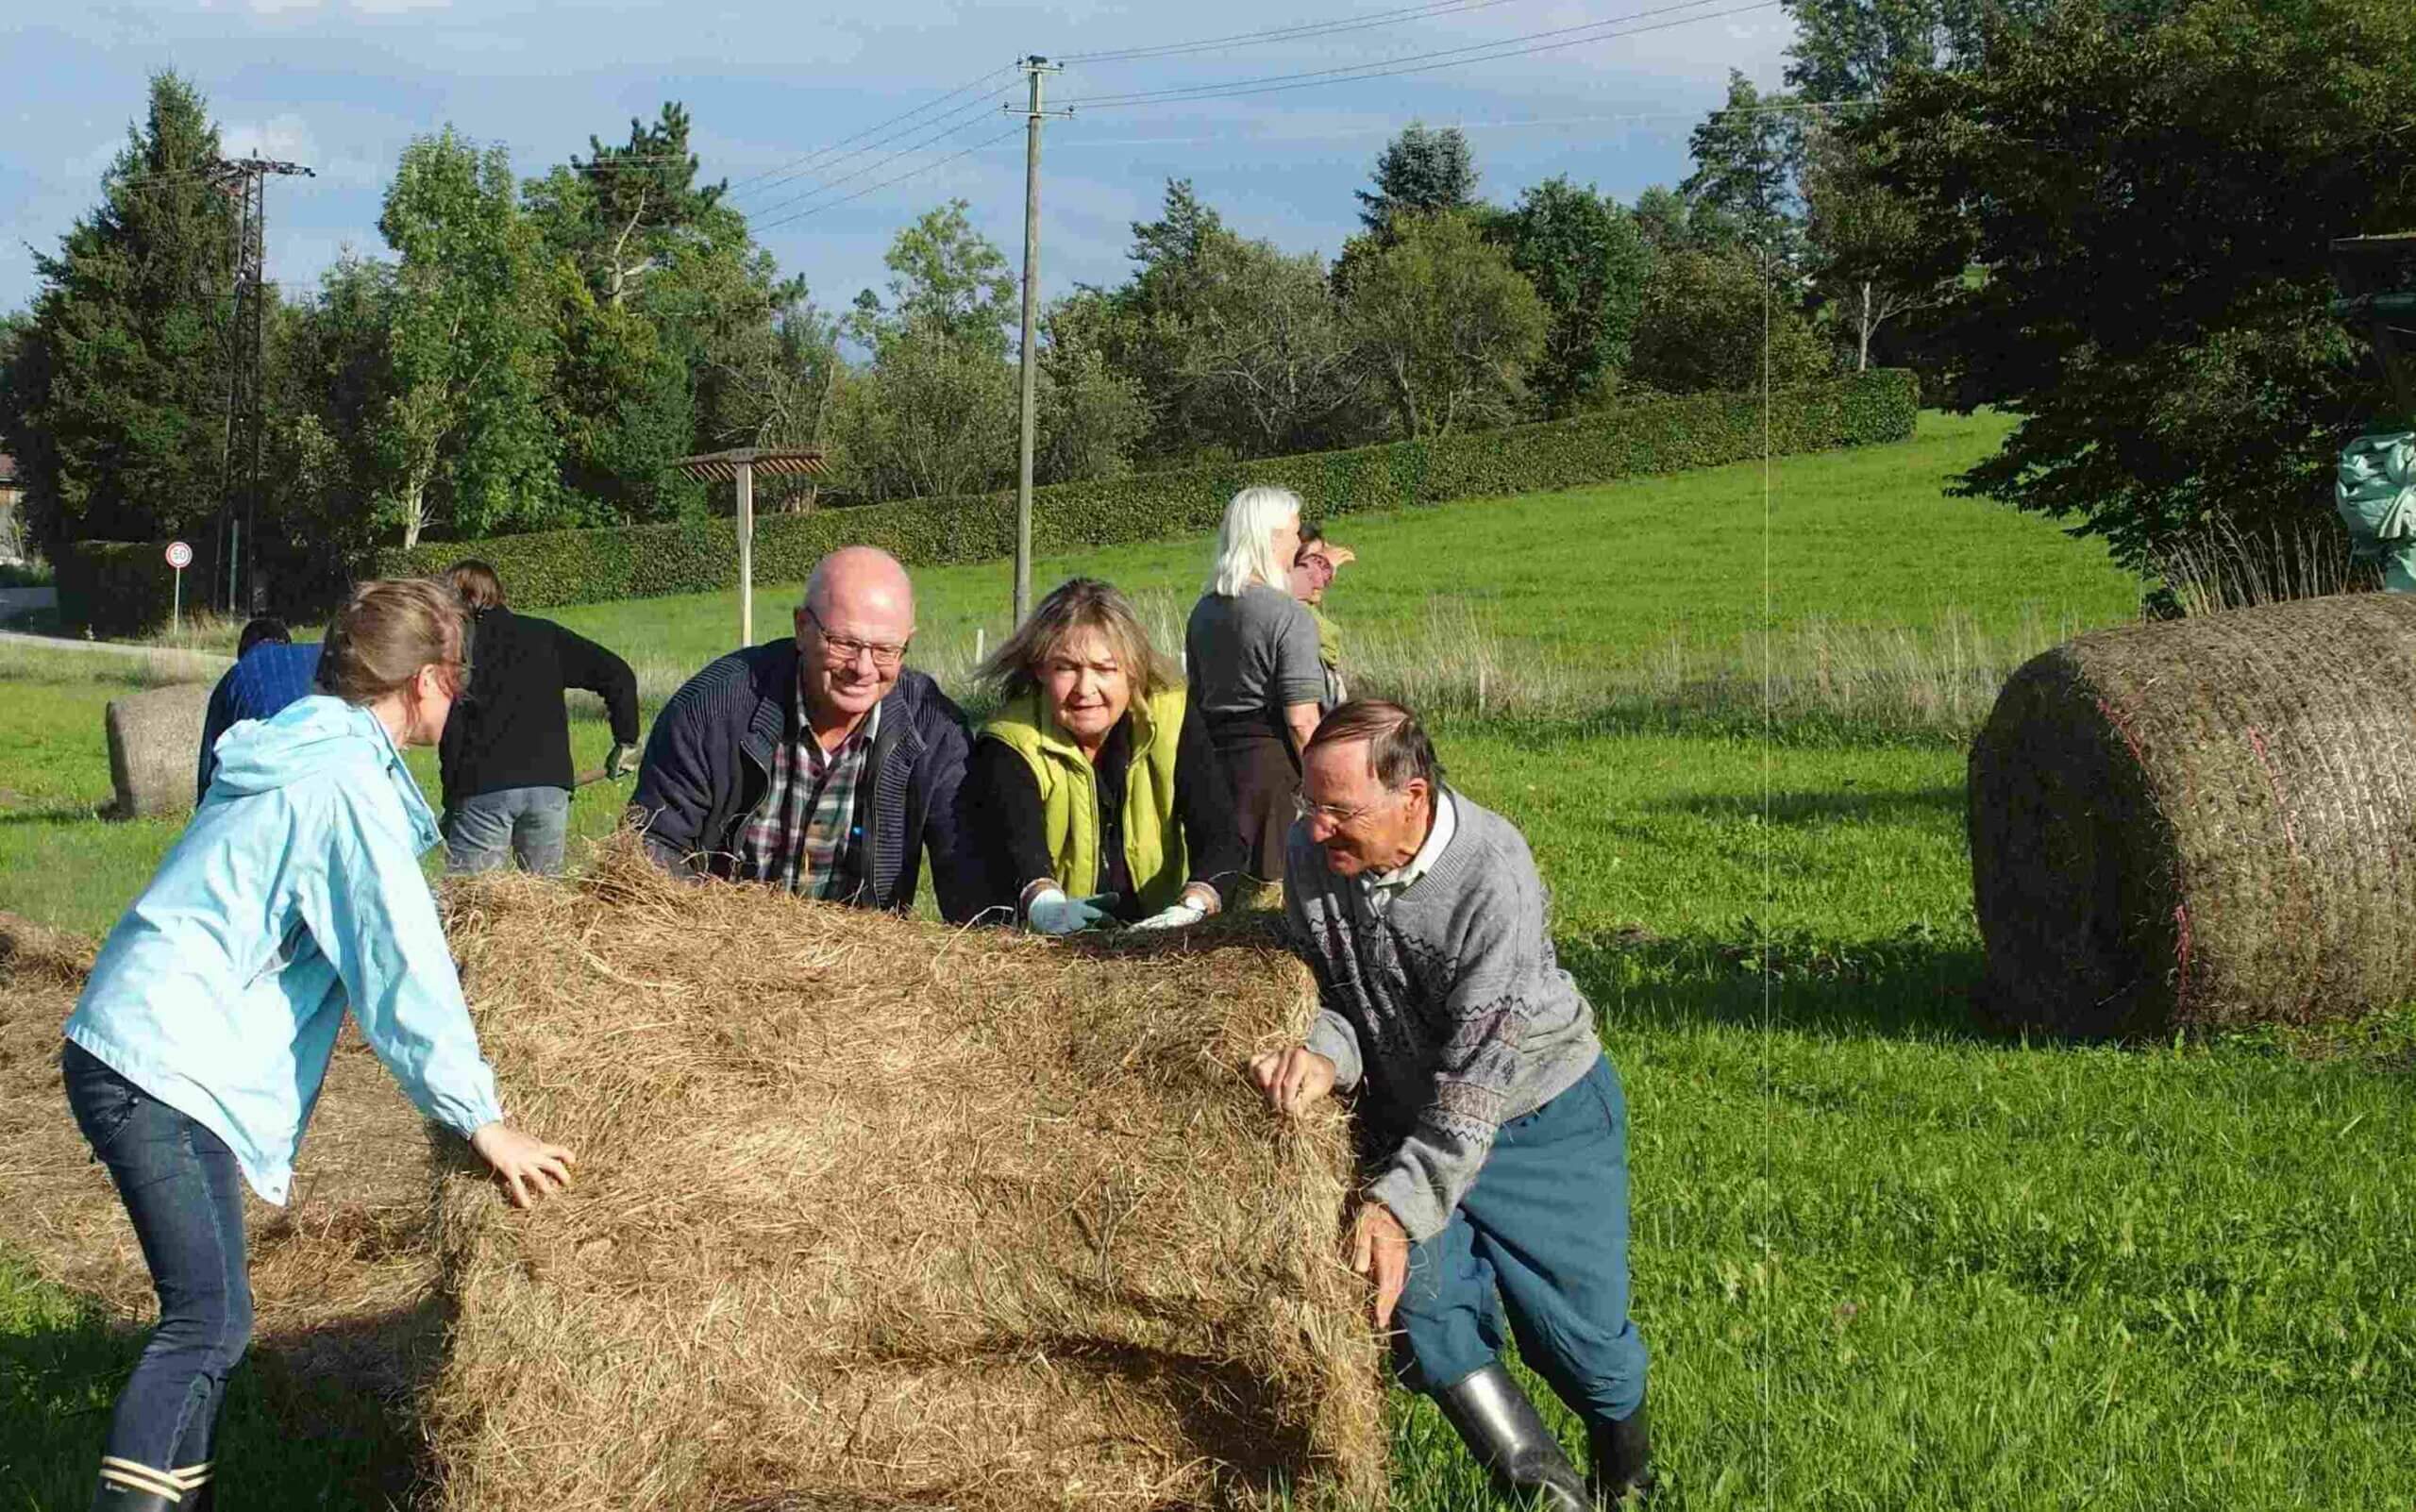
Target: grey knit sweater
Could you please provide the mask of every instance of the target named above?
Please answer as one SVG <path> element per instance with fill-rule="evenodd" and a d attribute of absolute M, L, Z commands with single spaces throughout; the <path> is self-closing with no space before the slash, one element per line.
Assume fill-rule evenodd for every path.
<path fill-rule="evenodd" d="M 1458 827 L 1431 870 L 1396 896 L 1379 917 L 1359 880 L 1337 877 L 1301 826 L 1292 832 L 1286 865 L 1286 910 L 1296 945 L 1318 979 L 1323 1007 L 1307 1045 L 1334 1063 L 1338 1092 L 1366 1086 L 1360 1112 L 1383 1159 L 1366 1188 L 1419 1241 L 1440 1231 L 1484 1165 L 1500 1125 L 1530 1114 L 1582 1079 L 1602 1054 L 1590 1006 L 1558 961 L 1545 923 L 1545 893 L 1525 839 L 1508 821 L 1452 792 Z"/>

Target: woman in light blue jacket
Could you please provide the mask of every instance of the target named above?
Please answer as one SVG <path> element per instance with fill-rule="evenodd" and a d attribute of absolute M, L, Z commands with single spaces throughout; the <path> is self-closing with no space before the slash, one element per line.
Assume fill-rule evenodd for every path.
<path fill-rule="evenodd" d="M 211 1439 L 227 1378 L 248 1344 L 252 1318 L 241 1185 L 279 1205 L 347 1004 L 370 1046 L 427 1116 L 467 1137 L 520 1205 L 569 1183 L 570 1152 L 507 1127 L 418 859 L 439 840 L 434 817 L 399 752 L 436 743 L 467 673 L 466 613 L 448 587 L 417 580 L 375 582 L 359 589 L 327 633 L 315 695 L 227 732 L 216 746 L 216 775 L 191 824 L 106 942 L 66 1032 L 61 1064 L 69 1100 L 81 1130 L 116 1182 L 158 1288 L 161 1319 L 115 1407 L 93 1508 L 128 1512 L 211 1505 Z"/>

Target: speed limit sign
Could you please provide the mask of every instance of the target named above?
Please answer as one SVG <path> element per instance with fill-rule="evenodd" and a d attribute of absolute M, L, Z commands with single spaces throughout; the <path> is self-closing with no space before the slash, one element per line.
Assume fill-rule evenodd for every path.
<path fill-rule="evenodd" d="M 180 633 L 181 624 L 181 574 L 192 563 L 193 555 L 191 546 L 181 541 L 174 541 L 167 546 L 164 553 L 166 562 L 176 572 L 172 613 L 172 632 Z"/>

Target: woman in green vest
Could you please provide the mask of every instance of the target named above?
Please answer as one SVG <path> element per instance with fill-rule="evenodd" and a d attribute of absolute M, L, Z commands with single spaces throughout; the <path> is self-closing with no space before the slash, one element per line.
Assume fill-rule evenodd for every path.
<path fill-rule="evenodd" d="M 1000 705 L 976 740 L 964 784 L 965 830 L 989 880 L 989 902 L 1043 933 L 1065 934 L 1112 922 L 1160 929 L 1193 924 L 1220 910 L 1246 860 L 1228 785 L 1204 723 L 1171 664 L 1156 651 L 1131 603 L 1104 581 L 1076 578 L 1049 595 L 980 670 Z"/>

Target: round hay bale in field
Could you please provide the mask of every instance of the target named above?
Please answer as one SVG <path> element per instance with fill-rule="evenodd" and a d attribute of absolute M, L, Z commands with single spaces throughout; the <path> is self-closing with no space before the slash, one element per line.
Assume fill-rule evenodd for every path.
<path fill-rule="evenodd" d="M 2416 596 L 2359 593 L 2094 632 L 2035 658 L 2010 678 L 1969 755 L 1969 822 L 1976 912 L 1988 956 L 1981 1011 L 2000 1023 L 2087 1037 L 2156 1035 L 2174 1029 L 2344 1019 L 2416 996 Z"/>
<path fill-rule="evenodd" d="M 211 686 L 198 683 L 156 688 L 109 700 L 104 716 L 114 799 L 107 814 L 111 818 L 148 817 L 188 811 L 193 806 L 193 784 Z"/>
<path fill-rule="evenodd" d="M 1336 1241 L 1353 1168 L 1341 1113 L 1286 1124 L 1267 1116 L 1243 1071 L 1252 1051 L 1305 1031 L 1316 1006 L 1306 971 L 1255 921 L 1194 933 L 1069 945 L 987 930 L 953 930 L 726 884 L 681 886 L 654 870 L 624 835 L 577 887 L 520 877 L 482 878 L 448 888 L 448 925 L 481 1033 L 516 1121 L 578 1151 L 576 1188 L 522 1215 L 464 1164 L 441 1192 L 444 1285 L 458 1306 L 428 1429 L 442 1507 L 461 1511 L 816 1507 L 1132 1508 L 1373 1506 L 1384 1497 L 1380 1349 Z"/>

